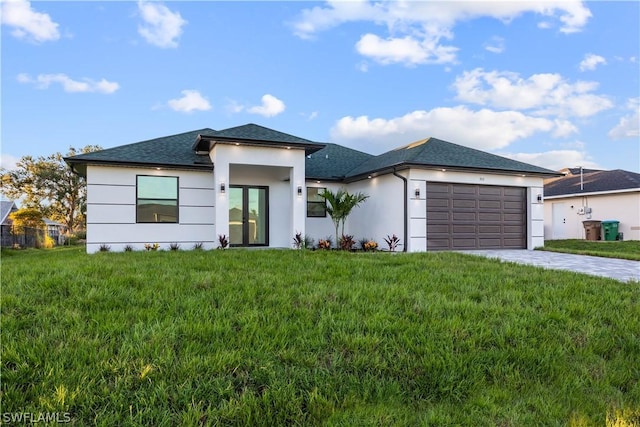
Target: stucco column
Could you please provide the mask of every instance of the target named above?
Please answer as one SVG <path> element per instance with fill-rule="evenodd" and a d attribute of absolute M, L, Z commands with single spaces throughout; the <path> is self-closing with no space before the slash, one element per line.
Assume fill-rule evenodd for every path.
<path fill-rule="evenodd" d="M 291 206 L 291 225 L 290 242 L 292 242 L 295 235 L 300 232 L 303 238 L 305 234 L 306 212 L 306 197 L 305 172 L 304 163 L 297 162 L 290 170 L 290 180 L 291 186 L 290 191 L 292 203 Z"/>
<path fill-rule="evenodd" d="M 211 158 L 214 163 L 214 169 L 215 205 L 215 216 L 214 220 L 216 233 L 216 241 L 215 245 L 217 248 L 217 240 L 219 235 L 225 235 L 229 240 L 229 163 L 224 154 L 219 152 L 218 147 L 215 147 L 210 154 Z"/>

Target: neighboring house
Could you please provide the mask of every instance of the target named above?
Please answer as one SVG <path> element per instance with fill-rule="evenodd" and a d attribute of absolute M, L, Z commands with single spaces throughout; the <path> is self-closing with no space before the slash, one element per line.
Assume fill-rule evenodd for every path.
<path fill-rule="evenodd" d="M 18 208 L 15 202 L 2 200 L 0 203 L 0 215 L 1 223 L 0 221 L 1 235 L 1 247 L 9 247 L 13 246 L 14 241 L 12 233 L 12 222 L 8 215 L 18 210 Z"/>
<path fill-rule="evenodd" d="M 8 216 L 19 209 L 14 201 L 0 201 L 1 235 L 1 247 L 11 247 L 15 244 L 23 246 L 35 246 L 35 237 L 29 238 L 26 234 L 22 236 L 16 236 L 12 234 L 12 221 Z M 62 244 L 63 239 L 62 235 L 66 229 L 65 225 L 51 220 L 47 218 L 42 218 L 45 224 L 48 236 L 53 239 L 56 244 Z M 34 239 L 33 243 L 30 242 Z"/>
<path fill-rule="evenodd" d="M 616 220 L 620 222 L 618 228 L 622 235 L 624 240 L 640 240 L 640 174 L 622 170 L 599 170 L 575 168 L 570 168 L 559 171 L 565 174 L 563 177 L 547 180 L 544 185 L 545 203 L 545 235 L 547 239 L 585 239 L 585 232 L 583 221 L 590 220 Z"/>
<path fill-rule="evenodd" d="M 87 179 L 87 252 L 97 252 L 101 245 L 109 245 L 113 251 L 123 250 L 127 244 L 141 250 L 145 243 L 158 243 L 165 248 L 176 242 L 186 249 L 200 242 L 206 248 L 217 248 L 219 236 L 227 236 L 233 246 L 291 247 L 295 233 L 307 235 L 318 241 L 334 234 L 334 226 L 326 213 L 325 202 L 319 195 L 325 188 L 333 190 L 343 187 L 350 192 L 363 192 L 371 197 L 349 215 L 345 231 L 356 239 L 373 238 L 382 246 L 385 236 L 396 234 L 401 240 L 401 249 L 412 252 L 443 249 L 518 248 L 532 249 L 544 244 L 542 195 L 544 178 L 559 176 L 556 172 L 436 139 L 430 138 L 375 156 L 334 144 L 318 143 L 253 124 L 217 131 L 207 128 L 66 158 L 68 164 Z"/>

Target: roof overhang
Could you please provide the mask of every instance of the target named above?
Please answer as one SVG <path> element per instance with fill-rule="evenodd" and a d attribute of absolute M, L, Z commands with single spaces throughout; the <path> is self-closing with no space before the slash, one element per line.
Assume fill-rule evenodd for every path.
<path fill-rule="evenodd" d="M 520 177 L 529 177 L 546 178 L 560 176 L 564 174 L 553 172 L 517 171 L 513 170 L 458 167 L 445 165 L 428 165 L 402 162 L 390 166 L 361 173 L 351 176 L 345 177 L 344 182 L 353 182 L 399 171 L 409 169 L 416 169 L 440 171 L 475 173 L 487 173 Z"/>
<path fill-rule="evenodd" d="M 318 143 L 302 143 L 286 142 L 262 140 L 243 139 L 217 136 L 198 135 L 192 147 L 193 150 L 197 152 L 210 152 L 216 144 L 230 145 L 280 148 L 305 150 L 305 155 L 309 155 L 322 149 L 327 145 Z"/>
<path fill-rule="evenodd" d="M 120 167 L 137 168 L 150 168 L 168 170 L 186 170 L 211 171 L 215 168 L 212 163 L 177 164 L 147 163 L 142 162 L 116 161 L 84 160 L 69 158 L 64 158 L 65 162 L 70 166 L 73 172 L 81 176 L 86 177 L 87 165 L 97 166 Z"/>

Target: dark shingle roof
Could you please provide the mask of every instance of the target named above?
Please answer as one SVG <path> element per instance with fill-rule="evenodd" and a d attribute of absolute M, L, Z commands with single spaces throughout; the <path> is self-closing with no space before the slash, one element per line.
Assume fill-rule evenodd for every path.
<path fill-rule="evenodd" d="M 348 173 L 348 177 L 355 177 L 368 174 L 376 171 L 380 171 L 403 165 L 478 169 L 550 175 L 558 175 L 554 171 L 463 146 L 434 138 L 427 138 L 385 153 L 370 159 Z"/>
<path fill-rule="evenodd" d="M 324 148 L 314 153 L 307 156 L 305 166 L 307 179 L 330 180 L 342 180 L 347 174 L 347 173 L 374 156 L 366 153 L 335 144 L 330 143 L 326 143 Z"/>
<path fill-rule="evenodd" d="M 230 128 L 218 131 L 209 132 L 205 135 L 209 136 L 222 137 L 231 139 L 265 141 L 284 143 L 305 144 L 314 143 L 312 141 L 254 124 L 250 123 L 245 125 Z"/>
<path fill-rule="evenodd" d="M 212 169 L 213 166 L 208 155 L 197 155 L 191 147 L 198 134 L 216 132 L 209 128 L 202 129 L 164 137 L 144 141 L 66 158 L 67 163 L 74 165 L 79 172 L 83 173 L 83 165 L 90 163 L 101 163 L 106 164 L 158 166 L 198 169 Z"/>
<path fill-rule="evenodd" d="M 636 189 L 640 190 L 640 174 L 619 169 L 608 171 L 599 170 L 586 172 L 583 169 L 581 190 L 581 176 L 577 168 L 577 175 L 573 174 L 545 183 L 544 188 L 545 197 L 565 195 L 571 195 L 587 193 L 615 191 L 632 189 Z"/>

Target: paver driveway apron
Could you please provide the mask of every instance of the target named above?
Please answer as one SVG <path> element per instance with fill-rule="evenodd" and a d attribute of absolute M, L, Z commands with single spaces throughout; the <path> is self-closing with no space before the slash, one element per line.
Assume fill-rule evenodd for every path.
<path fill-rule="evenodd" d="M 552 269 L 572 271 L 592 275 L 611 278 L 624 282 L 633 280 L 640 281 L 640 261 L 635 261 L 591 256 L 542 251 L 516 250 L 470 250 L 462 253 L 484 256 L 490 258 L 496 258 L 501 260 L 537 266 Z"/>

